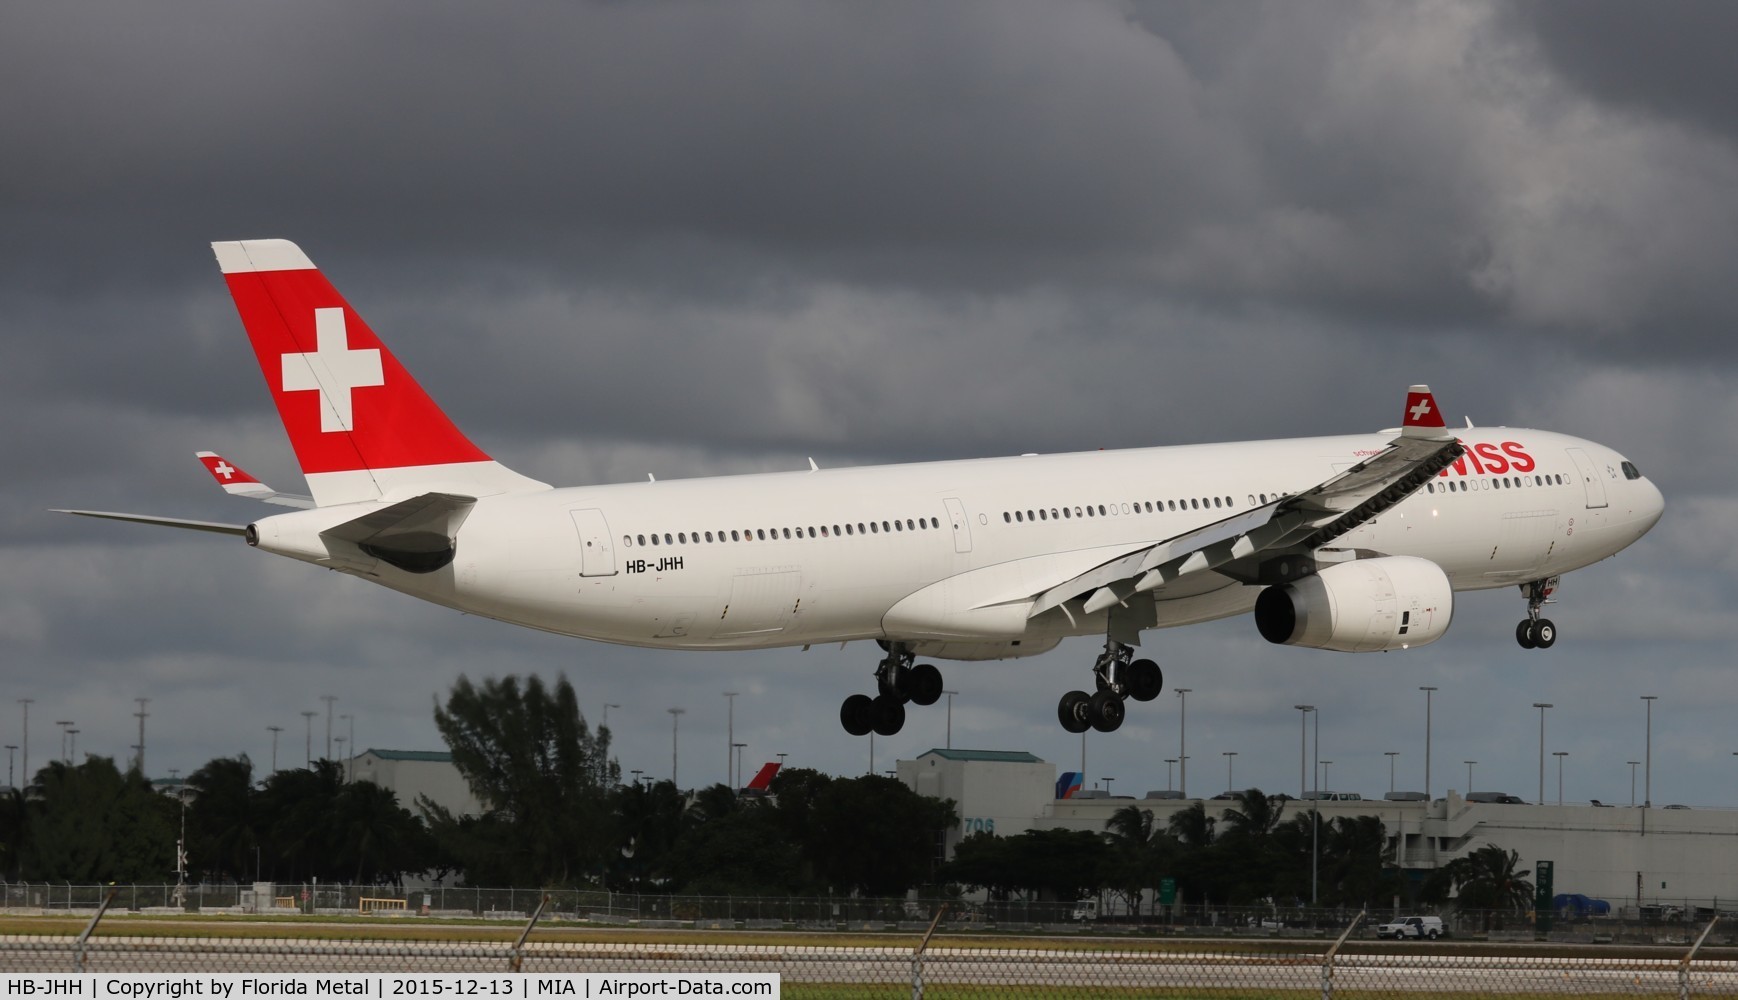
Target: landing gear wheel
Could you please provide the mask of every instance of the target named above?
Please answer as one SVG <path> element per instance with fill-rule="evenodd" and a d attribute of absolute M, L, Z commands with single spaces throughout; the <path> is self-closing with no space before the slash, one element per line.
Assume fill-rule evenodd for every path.
<path fill-rule="evenodd" d="M 1538 643 L 1533 634 L 1533 627 L 1534 623 L 1530 620 L 1523 620 L 1516 626 L 1516 640 L 1523 649 L 1535 649 Z"/>
<path fill-rule="evenodd" d="M 874 699 L 871 704 L 872 728 L 877 735 L 890 736 L 897 734 L 902 728 L 905 720 L 904 703 L 896 697 L 881 696 Z"/>
<path fill-rule="evenodd" d="M 857 694 L 845 699 L 841 707 L 840 714 L 841 723 L 846 732 L 853 736 L 863 736 L 868 734 L 873 727 L 874 703 L 867 695 Z"/>
<path fill-rule="evenodd" d="M 1163 673 L 1154 661 L 1146 659 L 1132 661 L 1126 669 L 1127 684 L 1130 697 L 1138 701 L 1147 702 L 1155 699 L 1163 690 Z"/>
<path fill-rule="evenodd" d="M 1060 723 L 1065 730 L 1071 733 L 1083 733 L 1092 726 L 1089 717 L 1089 705 L 1091 698 L 1084 691 L 1069 691 L 1061 697 L 1058 707 L 1058 715 Z"/>
<path fill-rule="evenodd" d="M 1547 649 L 1554 645 L 1556 636 L 1554 623 L 1547 619 L 1540 619 L 1533 624 L 1532 635 L 1536 648 Z"/>
<path fill-rule="evenodd" d="M 1092 728 L 1100 732 L 1107 733 L 1116 731 L 1124 721 L 1126 709 L 1121 698 L 1109 691 L 1100 691 L 1091 697 L 1088 706 L 1088 712 Z"/>
<path fill-rule="evenodd" d="M 920 664 L 911 668 L 905 676 L 904 690 L 909 696 L 912 703 L 921 706 L 931 705 L 938 701 L 942 695 L 944 684 L 942 676 L 938 668 L 931 664 Z"/>

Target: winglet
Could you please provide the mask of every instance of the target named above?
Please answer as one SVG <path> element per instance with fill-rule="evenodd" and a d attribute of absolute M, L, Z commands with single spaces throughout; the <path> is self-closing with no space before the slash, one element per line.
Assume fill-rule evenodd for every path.
<path fill-rule="evenodd" d="M 1440 439 L 1449 438 L 1445 422 L 1433 394 L 1427 385 L 1414 385 L 1409 387 L 1403 415 L 1402 436 L 1411 438 Z"/>
<path fill-rule="evenodd" d="M 229 462 L 214 452 L 199 451 L 196 456 L 215 480 L 228 494 L 280 505 L 301 508 L 313 507 L 312 498 L 277 492 L 234 464 Z"/>

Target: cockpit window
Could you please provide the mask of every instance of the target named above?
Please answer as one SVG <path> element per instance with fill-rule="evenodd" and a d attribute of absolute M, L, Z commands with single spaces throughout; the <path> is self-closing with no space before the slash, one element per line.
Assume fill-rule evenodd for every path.
<path fill-rule="evenodd" d="M 1626 460 L 1621 463 L 1621 468 L 1627 480 L 1637 480 L 1641 478 L 1641 474 L 1635 464 Z"/>

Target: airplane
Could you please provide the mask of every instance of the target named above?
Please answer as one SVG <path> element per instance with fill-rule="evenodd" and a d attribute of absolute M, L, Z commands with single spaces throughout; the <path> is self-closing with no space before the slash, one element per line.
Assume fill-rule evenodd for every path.
<path fill-rule="evenodd" d="M 211 244 L 311 494 L 278 494 L 214 453 L 199 457 L 228 493 L 299 508 L 242 525 L 100 511 L 70 513 L 240 536 L 253 548 L 330 568 L 442 606 L 552 633 L 641 647 L 696 650 L 752 650 L 868 640 L 879 644 L 874 696 L 854 693 L 841 704 L 841 725 L 851 735 L 898 733 L 910 704 L 933 705 L 944 691 L 940 669 L 920 658 L 975 662 L 1045 654 L 1069 636 L 1104 636 L 1087 685 L 1061 695 L 1057 718 L 1067 732 L 1116 731 L 1131 701 L 1152 701 L 1164 688 L 1157 662 L 1137 655 L 1143 632 L 1247 614 L 1272 643 L 1343 652 L 1396 651 L 1432 643 L 1449 630 L 1456 592 L 1518 586 L 1527 608 L 1514 633 L 1522 648 L 1550 649 L 1558 630 L 1543 614 L 1563 574 L 1611 557 L 1642 537 L 1663 514 L 1663 494 L 1626 458 L 1602 444 L 1552 431 L 1472 426 L 1450 431 L 1428 386 L 1409 387 L 1399 428 L 1376 433 L 831 469 L 724 477 L 556 488 L 501 466 L 460 431 L 298 246 L 282 239 Z"/>

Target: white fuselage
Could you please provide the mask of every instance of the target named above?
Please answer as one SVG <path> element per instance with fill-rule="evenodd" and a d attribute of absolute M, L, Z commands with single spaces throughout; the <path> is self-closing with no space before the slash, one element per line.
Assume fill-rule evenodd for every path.
<path fill-rule="evenodd" d="M 481 498 L 464 521 L 451 566 L 421 576 L 378 564 L 305 557 L 457 609 L 551 632 L 638 646 L 697 649 L 749 649 L 862 639 L 905 640 L 927 655 L 968 659 L 1031 655 L 1069 635 L 1104 634 L 1106 618 L 1058 608 L 1030 618 L 1034 595 L 1112 558 L 1314 486 L 1386 446 L 1391 433 L 915 464 L 545 490 Z M 1456 591 L 1498 587 L 1551 577 L 1609 557 L 1640 537 L 1659 517 L 1664 501 L 1648 479 L 1625 475 L 1621 456 L 1598 444 L 1551 432 L 1482 427 L 1462 432 L 1471 455 L 1400 504 L 1334 542 L 1335 548 L 1420 557 L 1440 565 Z M 1153 592 L 1159 628 L 1247 613 L 1261 588 L 1205 572 Z M 335 523 L 355 515 L 340 507 L 320 509 Z"/>

